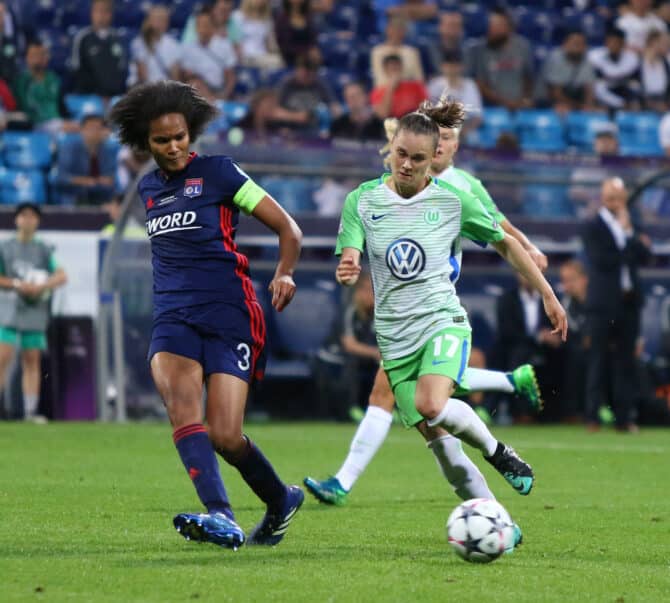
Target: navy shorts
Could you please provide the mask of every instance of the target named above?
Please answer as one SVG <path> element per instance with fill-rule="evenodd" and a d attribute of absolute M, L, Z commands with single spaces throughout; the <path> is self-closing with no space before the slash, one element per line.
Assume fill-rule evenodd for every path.
<path fill-rule="evenodd" d="M 264 351 L 266 330 L 263 312 L 257 301 L 248 301 L 245 306 L 217 303 L 178 309 L 165 312 L 154 318 L 151 343 L 148 355 L 149 361 L 157 352 L 168 352 L 192 359 L 200 363 L 206 376 L 216 373 L 232 374 L 250 383 L 255 379 L 261 379 L 265 368 L 265 356 Z"/>

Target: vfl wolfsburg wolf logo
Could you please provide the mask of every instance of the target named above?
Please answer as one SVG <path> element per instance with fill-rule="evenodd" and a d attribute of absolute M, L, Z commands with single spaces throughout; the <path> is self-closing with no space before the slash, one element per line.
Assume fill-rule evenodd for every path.
<path fill-rule="evenodd" d="M 386 263 L 393 276 L 400 280 L 407 281 L 414 279 L 422 272 L 425 266 L 425 253 L 421 246 L 416 242 L 407 238 L 401 238 L 391 243 L 387 249 L 386 256 Z"/>

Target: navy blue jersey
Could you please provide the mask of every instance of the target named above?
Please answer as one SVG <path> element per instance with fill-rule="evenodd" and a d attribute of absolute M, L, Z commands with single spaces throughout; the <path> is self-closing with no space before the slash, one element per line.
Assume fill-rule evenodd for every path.
<path fill-rule="evenodd" d="M 146 229 L 151 242 L 153 272 L 154 318 L 168 311 L 216 302 L 249 307 L 256 297 L 249 275 L 248 259 L 238 251 L 234 240 L 240 209 L 250 214 L 265 194 L 228 156 L 199 156 L 192 154 L 190 162 L 182 172 L 169 175 L 158 169 L 146 175 L 139 183 L 138 190 L 146 209 Z"/>

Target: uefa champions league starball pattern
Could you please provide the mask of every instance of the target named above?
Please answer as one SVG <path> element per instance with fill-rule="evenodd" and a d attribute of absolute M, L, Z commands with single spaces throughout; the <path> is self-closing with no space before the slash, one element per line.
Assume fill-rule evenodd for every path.
<path fill-rule="evenodd" d="M 493 561 L 502 555 L 506 549 L 513 548 L 514 531 L 511 517 L 501 504 L 494 500 L 481 498 L 477 498 L 465 501 L 456 507 L 448 518 L 447 525 L 447 535 L 449 544 L 459 556 L 469 562 L 486 563 Z"/>

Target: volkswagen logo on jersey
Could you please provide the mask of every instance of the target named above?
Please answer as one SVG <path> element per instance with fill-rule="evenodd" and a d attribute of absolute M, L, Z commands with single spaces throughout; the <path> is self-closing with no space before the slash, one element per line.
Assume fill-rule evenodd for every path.
<path fill-rule="evenodd" d="M 416 242 L 407 238 L 401 238 L 391 243 L 387 249 L 386 256 L 386 263 L 393 276 L 400 280 L 407 281 L 414 279 L 422 272 L 425 266 L 425 253 L 421 246 Z"/>
<path fill-rule="evenodd" d="M 202 195 L 203 183 L 203 178 L 194 178 L 192 179 L 186 179 L 183 194 L 188 197 L 191 198 Z"/>

